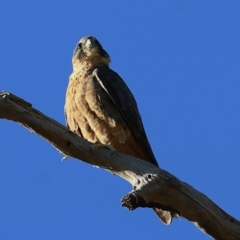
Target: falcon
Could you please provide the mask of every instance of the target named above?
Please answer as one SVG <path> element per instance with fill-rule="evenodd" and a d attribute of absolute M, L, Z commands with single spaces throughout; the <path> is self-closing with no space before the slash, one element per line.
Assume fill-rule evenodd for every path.
<path fill-rule="evenodd" d="M 149 162 L 157 166 L 158 164 L 148 141 L 138 109 L 137 104 L 133 95 L 124 81 L 117 73 L 110 69 L 110 57 L 95 37 L 89 36 L 83 38 L 78 42 L 73 54 L 72 63 L 73 67 L 73 71 L 69 79 L 69 84 L 67 89 L 65 107 L 65 113 L 67 125 L 69 129 L 81 137 L 95 144 L 102 144 L 111 146 L 117 151 Z M 156 208 L 153 209 L 165 224 L 170 224 L 174 215 L 173 213 Z"/>

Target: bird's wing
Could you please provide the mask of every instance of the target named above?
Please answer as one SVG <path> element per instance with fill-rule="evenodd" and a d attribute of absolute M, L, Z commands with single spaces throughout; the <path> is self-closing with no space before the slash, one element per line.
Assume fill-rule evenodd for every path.
<path fill-rule="evenodd" d="M 129 126 L 135 137 L 144 151 L 145 151 L 151 160 L 151 164 L 152 163 L 158 166 L 158 164 L 150 146 L 149 142 L 147 138 L 141 118 L 138 109 L 137 104 L 133 95 L 124 81 L 117 73 L 113 71 L 109 68 L 103 67 L 99 67 L 94 70 L 93 74 L 102 87 L 108 95 L 125 120 Z"/>

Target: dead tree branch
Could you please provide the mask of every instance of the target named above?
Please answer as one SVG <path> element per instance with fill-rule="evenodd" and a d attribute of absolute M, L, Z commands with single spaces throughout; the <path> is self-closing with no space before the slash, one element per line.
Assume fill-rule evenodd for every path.
<path fill-rule="evenodd" d="M 179 215 L 191 221 L 204 232 L 216 239 L 228 239 L 226 240 L 240 239 L 240 222 L 221 209 L 206 196 L 167 172 L 147 162 L 116 152 L 113 153 L 107 149 L 101 149 L 91 152 L 91 143 L 80 138 L 61 124 L 33 108 L 31 104 L 20 98 L 12 94 L 4 91 L 0 93 L 0 118 L 10 120 L 18 123 L 41 136 L 44 138 L 61 152 L 67 156 L 72 157 L 90 164 L 98 166 L 107 170 L 119 176 L 129 182 L 135 189 L 122 198 L 122 204 L 131 210 L 141 207 L 150 207 L 165 206 L 166 209 L 177 211 Z"/>

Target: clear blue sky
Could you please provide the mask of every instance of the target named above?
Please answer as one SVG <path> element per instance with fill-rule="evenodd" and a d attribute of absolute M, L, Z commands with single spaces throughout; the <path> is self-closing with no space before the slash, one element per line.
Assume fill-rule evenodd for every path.
<path fill-rule="evenodd" d="M 135 95 L 151 145 L 161 167 L 205 194 L 227 212 L 239 219 L 240 215 L 239 171 L 240 167 L 240 35 L 239 27 L 240 19 L 240 1 L 209 0 L 193 1 L 182 0 L 158 1 L 96 1 L 92 0 L 40 1 L 1 1 L 0 6 L 0 67 L 0 90 L 7 90 L 31 102 L 33 106 L 61 123 L 65 123 L 63 109 L 68 78 L 72 70 L 71 61 L 73 49 L 80 38 L 89 34 L 97 37 L 112 58 L 111 68 L 121 75 Z M 1 152 L 0 175 L 0 239 L 14 240 L 63 239 L 185 239 L 211 239 L 196 228 L 192 223 L 184 219 L 175 219 L 170 226 L 164 226 L 150 209 L 138 209 L 132 212 L 121 207 L 120 198 L 132 188 L 127 182 L 102 170 L 72 159 L 65 162 L 60 161 L 62 156 L 43 139 L 17 124 L 6 120 L 0 120 L 0 146 Z"/>

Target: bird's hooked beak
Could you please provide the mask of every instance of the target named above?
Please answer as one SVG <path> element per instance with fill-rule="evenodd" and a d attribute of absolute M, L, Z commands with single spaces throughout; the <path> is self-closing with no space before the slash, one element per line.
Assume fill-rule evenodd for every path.
<path fill-rule="evenodd" d="M 86 48 L 90 48 L 94 45 L 93 42 L 94 41 L 91 41 L 90 37 L 86 42 L 84 47 Z"/>
<path fill-rule="evenodd" d="M 87 49 L 95 49 L 93 48 L 99 49 L 101 48 L 102 50 L 102 47 L 96 39 L 92 37 L 88 37 L 84 45 L 84 48 Z"/>

